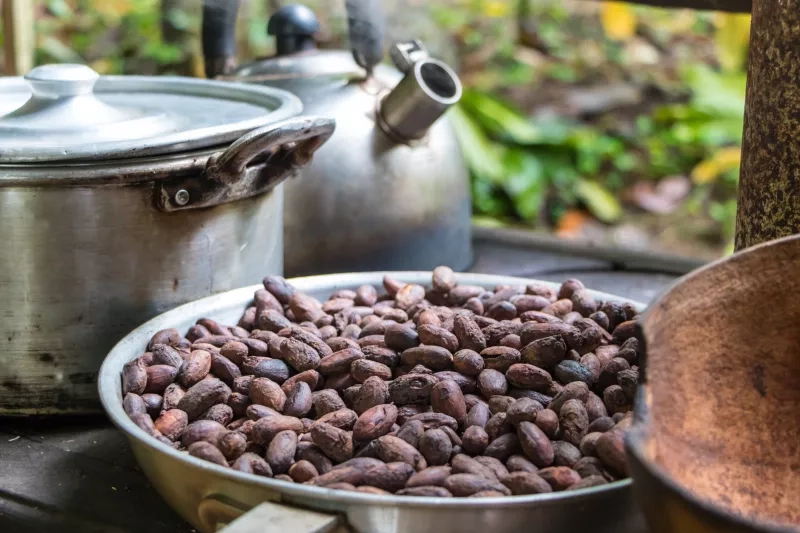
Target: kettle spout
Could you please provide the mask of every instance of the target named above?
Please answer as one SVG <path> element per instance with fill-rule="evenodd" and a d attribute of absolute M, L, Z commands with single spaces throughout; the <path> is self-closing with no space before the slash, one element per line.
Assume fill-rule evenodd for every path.
<path fill-rule="evenodd" d="M 392 137 L 402 141 L 411 141 L 421 139 L 432 125 L 452 106 L 460 100 L 462 93 L 461 83 L 456 73 L 445 63 L 428 57 L 426 55 L 413 62 L 409 61 L 404 64 L 397 64 L 405 73 L 404 78 L 385 97 L 379 105 L 378 114 L 378 123 L 385 132 Z"/>

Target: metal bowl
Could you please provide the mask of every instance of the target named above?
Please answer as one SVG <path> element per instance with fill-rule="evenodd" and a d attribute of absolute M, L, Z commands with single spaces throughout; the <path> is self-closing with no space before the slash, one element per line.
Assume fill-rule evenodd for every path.
<path fill-rule="evenodd" d="M 645 363 L 639 367 L 643 377 L 637 395 L 634 424 L 627 437 L 629 461 L 638 496 L 653 533 L 800 532 L 800 328 L 800 301 L 797 296 L 800 285 L 800 236 L 764 243 L 686 275 L 652 304 L 642 319 L 642 333 L 647 345 Z"/>
<path fill-rule="evenodd" d="M 99 391 L 102 403 L 114 424 L 127 434 L 141 468 L 163 498 L 184 518 L 200 531 L 210 533 L 256 506 L 260 524 L 266 520 L 294 533 L 330 530 L 337 521 L 342 531 L 356 531 L 362 533 L 462 533 L 466 531 L 490 531 L 494 533 L 515 533 L 535 527 L 537 533 L 560 533 L 590 529 L 595 533 L 630 533 L 643 531 L 643 519 L 633 505 L 630 480 L 618 481 L 607 485 L 570 492 L 501 498 L 470 499 L 384 496 L 342 491 L 284 482 L 239 472 L 189 456 L 153 439 L 131 421 L 122 408 L 121 373 L 123 365 L 141 354 L 149 339 L 157 331 L 171 326 L 184 332 L 201 317 L 213 318 L 223 323 L 236 323 L 260 286 L 251 286 L 192 302 L 156 317 L 135 330 L 118 343 L 105 360 L 99 374 Z M 363 284 L 381 285 L 385 272 L 316 276 L 290 280 L 297 289 L 323 299 L 337 289 L 354 289 Z M 533 280 L 502 276 L 459 274 L 458 283 L 493 287 L 499 284 L 528 284 Z M 392 272 L 391 277 L 410 283 L 430 284 L 430 272 Z M 595 298 L 618 301 L 622 299 L 594 291 Z M 318 512 L 297 512 L 296 508 L 310 509 Z M 540 282 L 555 287 L 554 283 Z"/>

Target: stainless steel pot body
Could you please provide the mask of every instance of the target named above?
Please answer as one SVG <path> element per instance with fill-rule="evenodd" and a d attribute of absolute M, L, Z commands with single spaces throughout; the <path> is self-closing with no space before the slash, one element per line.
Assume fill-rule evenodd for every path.
<path fill-rule="evenodd" d="M 201 317 L 210 317 L 229 324 L 239 319 L 258 285 L 232 291 L 187 304 L 164 314 L 139 327 L 117 344 L 103 363 L 99 379 L 100 398 L 111 420 L 126 433 L 141 467 L 155 488 L 178 513 L 200 531 L 208 533 L 250 511 L 266 531 L 277 529 L 299 533 L 336 530 L 363 533 L 463 533 L 467 531 L 490 531 L 494 533 L 514 533 L 534 529 L 539 533 L 560 533 L 589 530 L 599 533 L 639 533 L 644 531 L 642 518 L 633 505 L 631 483 L 627 480 L 580 491 L 508 498 L 464 499 L 432 498 L 405 498 L 341 491 L 288 483 L 238 472 L 197 459 L 154 440 L 130 420 L 123 410 L 121 392 L 121 371 L 124 364 L 140 355 L 152 334 L 163 328 L 174 327 L 184 332 Z M 336 289 L 353 289 L 365 283 L 380 286 L 384 272 L 319 276 L 291 280 L 296 288 L 323 299 Z M 499 284 L 519 284 L 531 281 L 512 277 L 469 274 L 458 275 L 459 283 L 492 287 Z M 430 272 L 394 272 L 391 277 L 408 282 L 428 283 Z M 619 300 L 609 295 L 594 292 L 596 297 L 606 300 Z M 232 533 L 237 530 L 235 523 L 229 527 Z"/>
<path fill-rule="evenodd" d="M 291 77 L 262 71 L 258 62 L 245 67 L 229 78 L 276 87 L 293 92 L 303 101 L 305 112 L 332 117 L 337 120 L 337 131 L 302 172 L 302 178 L 287 184 L 284 216 L 285 268 L 287 275 L 307 275 L 324 273 L 384 270 L 427 270 L 445 263 L 456 270 L 465 270 L 471 262 L 471 206 L 468 171 L 451 124 L 446 116 L 433 123 L 423 138 L 415 141 L 401 141 L 388 135 L 378 124 L 377 113 L 381 99 L 403 76 L 396 70 L 379 64 L 366 82 L 347 51 L 321 51 L 314 57 L 303 57 Z M 330 72 L 341 65 L 353 67 L 351 71 Z M 292 56 L 281 60 L 291 64 Z"/>
<path fill-rule="evenodd" d="M 138 324 L 177 305 L 205 296 L 258 281 L 262 275 L 282 273 L 282 189 L 278 185 L 299 163 L 294 154 L 307 158 L 333 129 L 332 121 L 293 119 L 250 133 L 225 150 L 207 151 L 145 161 L 68 166 L 0 168 L 0 411 L 0 415 L 100 412 L 96 390 L 96 373 L 106 353 L 118 340 Z M 275 149 L 282 162 L 258 160 L 258 154 Z M 282 152 L 281 144 L 294 142 L 298 146 Z M 311 138 L 315 146 L 304 146 L 303 139 Z"/>

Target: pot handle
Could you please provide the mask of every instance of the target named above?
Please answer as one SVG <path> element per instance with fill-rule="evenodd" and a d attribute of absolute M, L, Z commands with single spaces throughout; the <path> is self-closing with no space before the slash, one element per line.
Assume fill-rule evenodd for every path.
<path fill-rule="evenodd" d="M 250 197 L 267 192 L 309 163 L 315 151 L 329 139 L 336 127 L 333 119 L 317 117 L 297 117 L 250 131 L 241 137 L 222 152 L 209 157 L 203 176 L 184 176 L 158 183 L 154 200 L 158 209 L 168 212 L 209 207 Z"/>
<path fill-rule="evenodd" d="M 284 532 L 299 533 L 351 533 L 341 516 L 303 509 L 272 502 L 264 502 L 247 511 L 244 506 L 221 495 L 212 495 L 204 498 L 198 506 L 198 517 L 200 521 L 200 529 L 205 532 L 234 533 L 280 533 Z"/>

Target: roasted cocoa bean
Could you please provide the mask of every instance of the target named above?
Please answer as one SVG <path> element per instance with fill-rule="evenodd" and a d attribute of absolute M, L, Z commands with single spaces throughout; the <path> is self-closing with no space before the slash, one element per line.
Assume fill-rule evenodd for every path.
<path fill-rule="evenodd" d="M 485 368 L 496 370 L 505 374 L 511 366 L 520 362 L 521 358 L 520 352 L 513 348 L 498 345 L 484 349 L 480 354 L 484 361 Z"/>
<path fill-rule="evenodd" d="M 302 381 L 298 381 L 294 385 L 289 393 L 286 397 L 283 408 L 283 413 L 288 416 L 292 416 L 301 418 L 307 415 L 312 410 L 312 393 L 311 389 L 307 383 Z"/>
<path fill-rule="evenodd" d="M 392 462 L 404 462 L 411 465 L 417 471 L 423 470 L 427 465 L 425 460 L 419 451 L 404 440 L 397 437 L 385 435 L 377 439 L 377 453 L 380 459 L 387 463 Z"/>
<path fill-rule="evenodd" d="M 372 440 L 384 435 L 390 431 L 397 418 L 398 411 L 396 406 L 389 404 L 381 404 L 373 407 L 363 412 L 356 421 L 353 427 L 353 438 L 360 441 Z"/>

